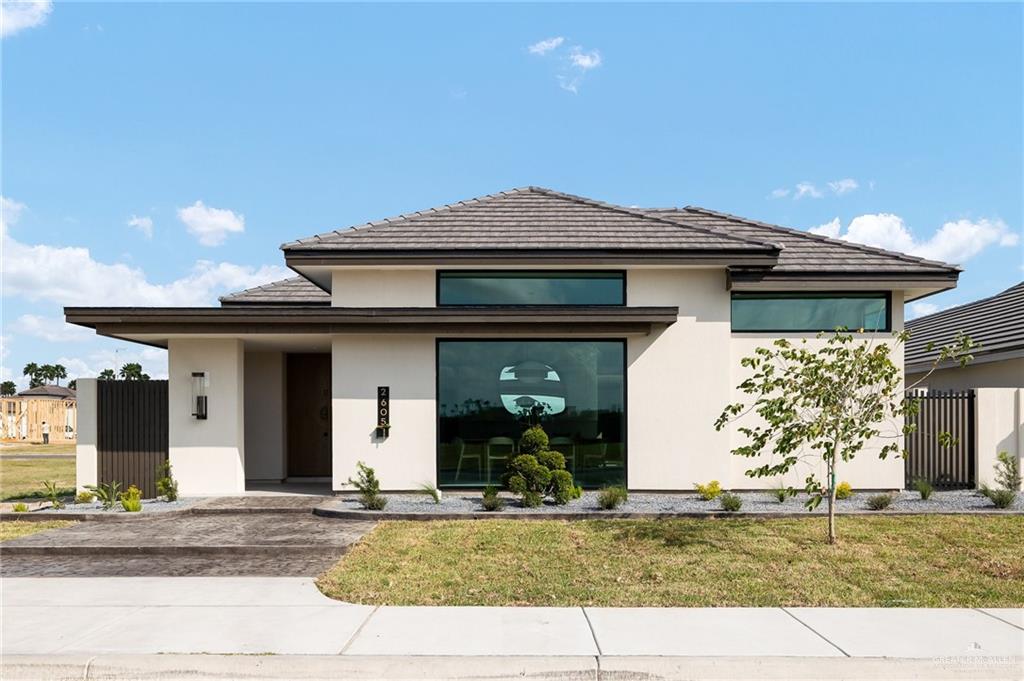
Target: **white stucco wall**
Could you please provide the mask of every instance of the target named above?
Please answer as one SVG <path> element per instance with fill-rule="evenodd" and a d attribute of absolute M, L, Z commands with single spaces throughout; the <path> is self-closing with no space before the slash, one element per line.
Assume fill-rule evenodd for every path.
<path fill-rule="evenodd" d="M 337 335 L 332 342 L 332 389 L 333 487 L 337 490 L 353 488 L 344 484 L 356 475 L 356 463 L 361 461 L 374 468 L 384 490 L 410 490 L 425 482 L 434 483 L 436 479 L 435 339 L 433 335 L 388 335 Z M 376 438 L 374 432 L 377 421 L 376 398 L 378 386 L 390 386 L 392 430 L 386 439 Z"/>
<path fill-rule="evenodd" d="M 286 445 L 285 370 L 284 352 L 246 352 L 244 356 L 244 416 L 245 479 L 249 480 L 278 481 L 286 478 Z"/>
<path fill-rule="evenodd" d="M 1024 357 L 991 362 L 973 362 L 964 367 L 955 367 L 936 370 L 916 387 L 937 390 L 962 390 L 972 388 L 1024 388 Z M 911 385 L 925 377 L 924 373 L 908 374 L 907 383 Z"/>
<path fill-rule="evenodd" d="M 976 392 L 976 485 L 986 484 L 995 488 L 994 469 L 998 453 L 1004 451 L 1018 460 L 1020 466 L 1024 470 L 1024 388 L 978 388 Z"/>
<path fill-rule="evenodd" d="M 436 307 L 436 274 L 434 269 L 363 269 L 342 270 L 334 270 L 332 277 L 332 305 L 336 307 Z"/>
<path fill-rule="evenodd" d="M 242 493 L 245 487 L 244 460 L 244 354 L 242 341 L 235 339 L 171 339 L 168 344 L 169 402 L 169 457 L 182 496 L 195 496 Z M 192 416 L 191 397 L 191 373 L 203 371 L 208 375 L 208 420 L 198 420 Z"/>
<path fill-rule="evenodd" d="M 83 491 L 86 485 L 96 485 L 98 481 L 98 453 L 97 449 L 98 439 L 97 413 L 98 406 L 97 399 L 97 379 L 91 378 L 78 378 L 76 383 L 77 409 L 76 478 L 76 485 L 79 491 Z"/>

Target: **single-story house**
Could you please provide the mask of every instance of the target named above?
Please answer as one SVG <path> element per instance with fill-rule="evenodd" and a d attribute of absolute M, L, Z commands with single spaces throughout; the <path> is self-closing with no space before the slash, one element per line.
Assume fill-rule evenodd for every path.
<path fill-rule="evenodd" d="M 903 325 L 904 303 L 957 286 L 958 267 L 695 207 L 648 209 L 620 206 L 537 187 L 525 187 L 292 241 L 282 245 L 286 264 L 299 276 L 223 297 L 219 308 L 66 307 L 66 319 L 103 335 L 169 349 L 169 456 L 183 494 L 238 493 L 251 481 L 329 480 L 334 490 L 343 490 L 360 460 L 375 468 L 385 490 L 413 490 L 426 481 L 442 488 L 476 488 L 498 481 L 524 427 L 541 422 L 580 483 L 587 487 L 621 483 L 638 490 L 688 490 L 698 481 L 719 480 L 726 489 L 765 488 L 772 482 L 743 475 L 753 462 L 729 455 L 741 438 L 734 428 L 716 432 L 712 424 L 742 379 L 741 358 L 778 337 L 814 338 L 818 332 L 844 325 L 885 341 Z M 842 471 L 843 478 L 860 488 L 903 488 L 901 460 L 880 461 L 866 450 Z M 790 481 L 802 485 L 804 471 Z"/>

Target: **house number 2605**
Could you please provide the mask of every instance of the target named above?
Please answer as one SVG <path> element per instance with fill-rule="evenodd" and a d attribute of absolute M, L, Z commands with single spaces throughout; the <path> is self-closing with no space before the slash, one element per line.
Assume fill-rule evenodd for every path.
<path fill-rule="evenodd" d="M 388 386 L 378 386 L 377 391 L 377 430 L 384 432 L 380 433 L 385 435 L 390 427 L 390 390 Z"/>

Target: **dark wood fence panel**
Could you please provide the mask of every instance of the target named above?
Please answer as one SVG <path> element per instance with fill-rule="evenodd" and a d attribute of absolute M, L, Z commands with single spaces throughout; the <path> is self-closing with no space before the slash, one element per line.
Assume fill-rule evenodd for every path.
<path fill-rule="evenodd" d="M 119 482 L 123 491 L 133 484 L 141 490 L 144 498 L 156 497 L 155 482 L 159 467 L 168 458 L 168 384 L 167 380 L 129 381 L 97 380 L 97 425 L 98 479 L 100 483 Z"/>
<path fill-rule="evenodd" d="M 908 489 L 916 479 L 926 479 L 938 488 L 947 489 L 973 488 L 975 484 L 975 394 L 973 390 L 959 391 L 921 391 L 909 391 L 908 397 L 919 400 L 920 410 L 916 417 L 907 421 L 917 424 L 916 430 L 906 437 L 907 457 L 905 461 L 905 476 Z M 949 432 L 953 439 L 953 444 L 947 448 L 940 444 L 939 435 L 943 432 Z"/>

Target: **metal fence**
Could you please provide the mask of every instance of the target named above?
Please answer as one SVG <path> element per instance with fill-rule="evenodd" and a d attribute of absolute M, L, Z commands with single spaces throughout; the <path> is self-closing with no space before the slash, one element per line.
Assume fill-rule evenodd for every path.
<path fill-rule="evenodd" d="M 168 382 L 163 380 L 133 381 L 101 380 L 97 382 L 97 429 L 98 479 L 100 483 L 119 482 L 123 491 L 133 484 L 142 490 L 144 498 L 156 497 L 155 482 L 160 465 L 168 458 Z"/>
<path fill-rule="evenodd" d="M 920 409 L 916 416 L 908 419 L 908 423 L 915 423 L 917 427 L 906 439 L 905 480 L 909 488 L 916 479 L 926 479 L 939 489 L 973 488 L 975 484 L 975 396 L 974 390 L 958 391 L 926 391 L 916 390 L 907 392 L 908 397 L 919 401 Z M 949 447 L 940 443 L 940 433 L 949 433 L 953 440 Z"/>

